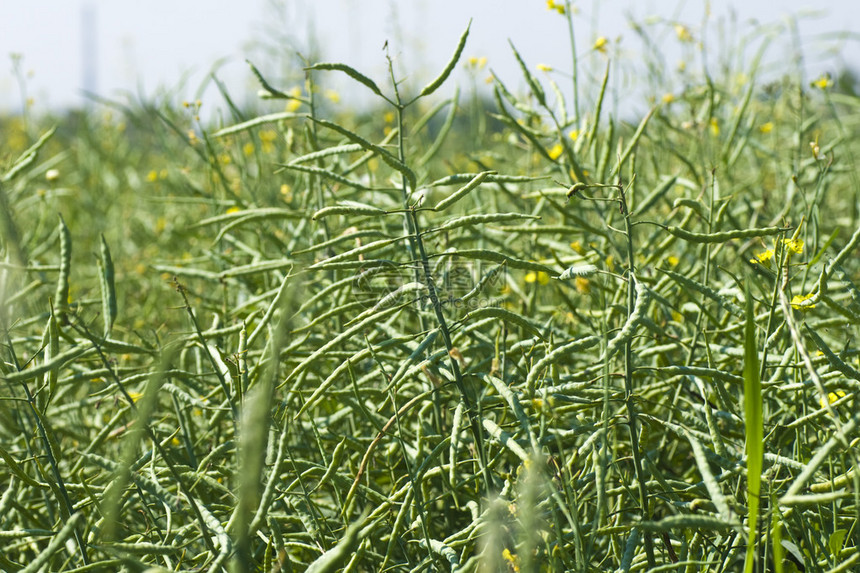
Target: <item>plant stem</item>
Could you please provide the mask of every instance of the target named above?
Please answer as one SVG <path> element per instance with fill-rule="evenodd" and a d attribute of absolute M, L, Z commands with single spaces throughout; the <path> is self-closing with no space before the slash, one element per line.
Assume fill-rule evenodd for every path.
<path fill-rule="evenodd" d="M 633 389 L 632 336 L 624 344 L 624 363 L 625 403 L 628 415 L 628 425 L 632 454 L 637 481 L 642 520 L 650 521 L 650 507 L 646 483 L 647 477 L 643 468 L 642 457 L 640 450 L 638 427 L 638 418 Z M 624 189 L 619 178 L 618 188 L 620 205 L 625 224 L 628 263 L 627 300 L 628 314 L 632 312 L 635 301 L 634 256 L 633 226 L 630 219 L 630 215 L 626 200 Z M 648 532 L 644 532 L 644 542 L 649 568 L 656 567 L 651 536 Z"/>
<path fill-rule="evenodd" d="M 428 289 L 430 302 L 443 338 L 454 380 L 465 406 L 479 459 L 480 468 L 485 482 L 485 488 L 487 495 L 492 490 L 493 480 L 488 468 L 479 415 L 472 400 L 467 392 L 459 364 L 452 354 L 453 346 L 449 329 L 441 305 L 422 238 L 416 210 L 417 205 L 409 205 L 410 195 L 407 180 L 403 177 L 401 185 L 405 216 L 404 227 L 409 239 L 410 260 L 420 262 L 420 272 L 416 268 L 416 279 L 420 280 L 423 272 L 423 281 Z M 406 106 L 402 102 L 390 58 L 388 58 L 389 70 L 394 91 L 398 126 L 398 148 L 400 161 L 406 164 L 403 116 L 403 112 Z"/>
<path fill-rule="evenodd" d="M 452 354 L 453 346 L 450 333 L 436 289 L 423 243 L 415 210 L 411 209 L 408 214 L 415 232 L 414 238 L 418 251 L 426 285 L 428 289 L 430 299 L 448 355 L 449 363 L 458 389 L 469 417 L 471 430 L 474 438 L 487 493 L 492 489 L 493 481 L 488 469 L 480 421 L 477 411 L 472 400 L 467 392 L 459 364 Z"/>
<path fill-rule="evenodd" d="M 572 73 L 573 93 L 574 115 L 574 122 L 578 129 L 579 127 L 580 114 L 579 109 L 578 84 L 578 69 L 573 19 L 572 8 L 570 0 L 566 0 L 565 5 L 565 12 L 568 25 L 568 30 L 569 34 L 572 59 Z"/>

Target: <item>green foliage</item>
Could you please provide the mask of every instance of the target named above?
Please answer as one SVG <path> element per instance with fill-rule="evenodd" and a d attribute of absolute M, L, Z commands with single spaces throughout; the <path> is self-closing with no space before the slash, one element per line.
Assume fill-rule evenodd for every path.
<path fill-rule="evenodd" d="M 308 65 L 306 85 L 289 90 L 251 66 L 265 93 L 256 117 L 234 112 L 232 126 L 201 122 L 197 104 L 143 103 L 45 121 L 41 138 L 15 118 L 3 120 L 7 136 L 0 154 L 0 324 L 2 328 L 0 446 L 0 568 L 7 570 L 455 571 L 735 570 L 849 570 L 860 558 L 857 390 L 860 386 L 860 229 L 856 126 L 860 99 L 821 83 L 800 85 L 788 75 L 776 85 L 758 87 L 755 66 L 716 78 L 703 73 L 648 78 L 654 86 L 684 85 L 669 98 L 656 91 L 633 122 L 608 108 L 622 86 L 612 84 L 602 43 L 577 64 L 571 93 L 536 73 L 515 50 L 529 93 L 517 94 L 496 78 L 492 105 L 476 96 L 466 108 L 449 83 L 467 44 L 468 27 L 445 68 L 427 87 L 409 92 L 390 66 L 390 86 L 341 63 Z M 378 109 L 360 114 L 321 104 L 318 94 L 329 73 L 343 73 L 380 98 Z M 594 77 L 593 94 L 576 81 Z"/>

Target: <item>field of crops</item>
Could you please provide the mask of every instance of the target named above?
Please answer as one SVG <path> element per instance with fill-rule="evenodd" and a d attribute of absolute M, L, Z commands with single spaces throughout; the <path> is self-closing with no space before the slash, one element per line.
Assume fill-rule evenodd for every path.
<path fill-rule="evenodd" d="M 57 117 L 3 117 L 0 153 L 0 378 L 0 570 L 11 571 L 851 571 L 860 569 L 860 415 L 855 398 L 860 385 L 860 99 L 849 84 L 824 75 L 808 78 L 790 64 L 760 83 L 759 58 L 728 58 L 710 70 L 695 58 L 674 73 L 652 63 L 636 118 L 620 108 L 613 45 L 602 36 L 577 57 L 540 66 L 511 49 L 521 75 L 490 78 L 486 99 L 476 87 L 490 73 L 483 60 L 469 57 L 467 27 L 446 69 L 433 71 L 425 85 L 402 82 L 394 65 L 386 83 L 340 63 L 308 64 L 303 83 L 291 85 L 255 69 L 262 99 L 244 110 L 225 93 L 223 111 L 203 117 L 199 104 L 166 97 L 136 104 L 105 101 L 88 111 Z M 687 26 L 638 33 L 671 33 L 693 54 L 703 49 Z M 325 81 L 345 74 L 354 86 L 335 103 Z M 465 66 L 478 82 L 459 90 L 451 73 Z M 358 93 L 376 98 L 370 110 L 349 107 Z"/>

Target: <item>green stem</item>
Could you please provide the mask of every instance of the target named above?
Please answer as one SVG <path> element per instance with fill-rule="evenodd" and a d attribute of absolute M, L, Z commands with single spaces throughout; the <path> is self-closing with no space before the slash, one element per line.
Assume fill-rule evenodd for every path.
<path fill-rule="evenodd" d="M 140 424 L 140 431 L 146 433 L 154 448 L 165 462 L 167 468 L 192 511 L 199 524 L 201 535 L 208 551 L 214 555 L 217 553 L 209 532 L 209 528 L 198 506 L 196 499 L 191 493 L 191 489 L 186 484 L 178 469 L 168 456 L 160 441 L 156 435 L 153 427 L 148 424 Z M 113 364 L 104 353 L 97 337 L 93 336 L 83 323 L 73 324 L 73 327 L 92 343 L 103 365 L 116 386 L 127 401 L 130 410 L 136 417 L 139 413 L 137 406 L 114 368 Z M 171 356 L 167 357 L 162 352 L 160 368 L 162 375 L 167 376 Z"/>
<path fill-rule="evenodd" d="M 634 398 L 633 379 L 632 336 L 624 344 L 624 363 L 625 403 L 628 415 L 628 426 L 635 472 L 637 478 L 642 521 L 650 521 L 650 507 L 646 483 L 647 478 L 644 471 L 640 449 L 638 427 L 638 415 Z M 627 279 L 627 302 L 628 314 L 632 312 L 635 302 L 634 256 L 633 226 L 631 221 L 624 190 L 619 179 L 618 189 L 622 213 L 624 218 L 627 243 L 628 275 Z M 649 568 L 656 566 L 652 541 L 650 533 L 644 532 L 644 542 Z"/>
<path fill-rule="evenodd" d="M 419 253 L 419 257 L 430 299 L 448 355 L 448 360 L 454 376 L 456 385 L 463 401 L 470 423 L 471 430 L 474 438 L 487 493 L 492 489 L 493 481 L 488 469 L 479 416 L 472 400 L 467 392 L 463 378 L 457 361 L 452 354 L 453 346 L 450 333 L 437 292 L 421 235 L 416 213 L 414 209 L 408 213 L 412 226 L 415 231 L 414 239 Z"/>
<path fill-rule="evenodd" d="M 575 36 L 574 32 L 572 8 L 570 0 L 566 0 L 565 5 L 565 11 L 568 27 L 572 60 L 573 101 L 574 105 L 574 121 L 578 129 L 580 117 L 579 110 L 578 83 L 578 63 L 576 51 Z"/>
<path fill-rule="evenodd" d="M 423 282 L 428 287 L 429 296 L 446 349 L 450 366 L 469 419 L 487 494 L 491 491 L 493 482 L 487 463 L 479 415 L 468 393 L 457 361 L 452 355 L 453 346 L 449 329 L 441 305 L 422 238 L 416 210 L 417 205 L 409 206 L 409 188 L 406 179 L 402 178 L 402 193 L 405 215 L 404 228 L 409 238 L 410 259 L 420 263 L 420 272 L 416 268 L 416 279 L 420 279 L 423 272 Z M 403 112 L 406 107 L 402 102 L 390 58 L 389 59 L 389 72 L 394 90 L 398 127 L 398 148 L 400 161 L 406 164 L 403 118 Z"/>

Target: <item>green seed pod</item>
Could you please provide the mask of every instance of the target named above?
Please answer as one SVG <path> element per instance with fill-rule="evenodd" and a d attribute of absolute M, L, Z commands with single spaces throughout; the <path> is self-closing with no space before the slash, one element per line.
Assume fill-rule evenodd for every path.
<path fill-rule="evenodd" d="M 573 196 L 589 187 L 588 185 L 582 182 L 577 182 L 568 189 L 566 195 L 568 199 Z"/>
<path fill-rule="evenodd" d="M 665 229 L 675 237 L 680 238 L 693 243 L 723 243 L 733 239 L 745 239 L 773 235 L 786 231 L 786 228 L 774 227 L 768 227 L 764 228 L 736 230 L 713 233 L 697 233 L 691 232 L 679 227 L 670 226 Z"/>
<path fill-rule="evenodd" d="M 635 284 L 636 298 L 633 308 L 628 317 L 625 323 L 617 334 L 607 345 L 604 357 L 605 360 L 609 360 L 615 352 L 632 337 L 636 329 L 644 316 L 650 298 L 648 291 L 642 283 L 637 280 Z M 630 280 L 634 280 L 632 276 Z"/>
<path fill-rule="evenodd" d="M 513 220 L 532 219 L 538 219 L 541 217 L 518 213 L 491 213 L 487 214 L 482 214 L 468 215 L 451 219 L 447 221 L 438 227 L 426 231 L 427 234 L 432 233 L 447 231 L 460 227 Z"/>
<path fill-rule="evenodd" d="M 313 214 L 312 219 L 315 220 L 334 215 L 357 215 L 368 216 L 381 215 L 386 213 L 384 210 L 373 206 L 350 202 L 343 202 L 342 204 L 333 206 L 325 207 L 317 211 Z"/>
<path fill-rule="evenodd" d="M 434 208 L 434 210 L 441 211 L 458 201 L 471 191 L 479 186 L 488 176 L 497 173 L 493 171 L 486 171 L 478 174 L 467 183 L 467 184 L 439 202 Z"/>
<path fill-rule="evenodd" d="M 114 277 L 114 267 L 108 245 L 102 234 L 101 241 L 100 257 L 98 261 L 100 273 L 100 281 L 102 301 L 102 310 L 104 325 L 104 337 L 109 335 L 118 313 Z"/>
<path fill-rule="evenodd" d="M 337 445 L 332 453 L 331 462 L 326 471 L 312 491 L 316 491 L 319 487 L 330 481 L 337 471 L 341 469 L 341 464 L 345 450 L 347 439 L 343 438 Z"/>
<path fill-rule="evenodd" d="M 598 270 L 596 266 L 590 263 L 585 262 L 583 263 L 579 263 L 568 268 L 556 278 L 559 280 L 569 280 L 575 277 L 583 276 L 587 276 L 597 271 Z"/>
<path fill-rule="evenodd" d="M 488 307 L 475 310 L 467 314 L 464 320 L 466 322 L 491 317 L 496 318 L 518 325 L 531 335 L 541 337 L 540 332 L 533 324 L 524 317 L 516 313 L 502 308 L 494 307 Z"/>
<path fill-rule="evenodd" d="M 530 395 L 534 394 L 534 386 L 538 377 L 545 369 L 561 360 L 566 356 L 572 353 L 578 352 L 592 347 L 598 343 L 600 339 L 595 336 L 586 336 L 561 345 L 549 352 L 532 366 L 526 378 L 526 386 Z"/>
<path fill-rule="evenodd" d="M 69 283 L 72 248 L 72 241 L 70 232 L 63 219 L 62 215 L 59 215 L 59 233 L 60 251 L 59 272 L 54 302 L 58 315 L 62 316 L 68 311 L 69 301 Z"/>

